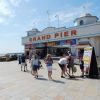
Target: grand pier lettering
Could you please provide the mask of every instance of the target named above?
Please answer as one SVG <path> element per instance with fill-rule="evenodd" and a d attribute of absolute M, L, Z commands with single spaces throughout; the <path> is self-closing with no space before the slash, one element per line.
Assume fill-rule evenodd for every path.
<path fill-rule="evenodd" d="M 56 39 L 66 37 L 73 36 L 77 35 L 77 31 L 76 30 L 72 30 L 70 31 L 58 32 L 54 34 L 51 34 L 41 35 L 34 37 L 29 38 L 29 40 L 30 42 L 39 41 L 51 39 Z"/>

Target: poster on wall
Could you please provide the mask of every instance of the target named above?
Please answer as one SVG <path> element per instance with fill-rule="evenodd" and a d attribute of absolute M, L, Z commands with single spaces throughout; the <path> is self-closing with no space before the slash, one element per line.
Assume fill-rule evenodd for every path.
<path fill-rule="evenodd" d="M 92 52 L 92 47 L 86 47 L 88 48 L 84 48 L 84 56 L 83 54 L 84 66 L 86 67 L 90 67 L 91 58 Z"/>

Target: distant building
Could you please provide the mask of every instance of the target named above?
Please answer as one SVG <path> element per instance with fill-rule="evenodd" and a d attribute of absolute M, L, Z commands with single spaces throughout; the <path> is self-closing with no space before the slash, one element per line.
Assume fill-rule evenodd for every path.
<path fill-rule="evenodd" d="M 34 29 L 27 31 L 27 36 L 23 37 L 22 38 L 22 44 L 23 44 L 25 48 L 25 52 L 28 56 L 29 54 L 30 49 L 34 49 L 41 54 L 45 56 L 48 53 L 50 53 L 54 55 L 55 56 L 59 56 L 63 53 L 65 53 L 69 50 L 71 50 L 72 54 L 78 57 L 80 52 L 82 54 L 84 52 L 84 48 L 90 46 L 94 47 L 96 52 L 96 56 L 99 56 L 100 58 L 100 21 L 98 21 L 98 17 L 94 16 L 93 16 L 90 14 L 85 14 L 85 15 L 79 18 L 76 18 L 74 22 L 75 26 L 69 28 L 63 27 L 58 28 L 52 27 L 48 27 L 41 31 L 39 31 L 36 29 Z"/>

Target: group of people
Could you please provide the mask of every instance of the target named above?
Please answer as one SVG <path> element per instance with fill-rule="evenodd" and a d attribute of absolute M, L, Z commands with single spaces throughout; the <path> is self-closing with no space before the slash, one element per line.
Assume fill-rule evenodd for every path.
<path fill-rule="evenodd" d="M 33 54 L 35 55 L 32 55 L 31 59 L 29 59 L 29 63 L 31 63 L 31 74 L 35 76 L 35 78 L 38 78 L 38 71 L 40 68 L 41 66 L 42 68 L 41 62 L 38 55 L 37 54 Z M 44 60 L 45 63 L 48 71 L 48 79 L 51 80 L 52 80 L 52 76 L 51 78 L 52 73 L 52 69 L 53 59 L 52 59 L 50 54 L 48 54 Z M 22 56 L 19 56 L 19 64 L 21 64 L 21 72 L 23 67 L 24 68 L 24 72 L 27 71 L 27 65 L 26 58 L 25 54 L 22 54 Z"/>
<path fill-rule="evenodd" d="M 61 78 L 64 78 L 68 75 L 72 75 L 73 77 L 74 69 L 74 59 L 71 54 L 66 55 L 68 56 L 64 55 L 59 59 L 58 64 L 61 70 Z M 29 61 L 31 64 L 31 72 L 33 76 L 34 74 L 35 78 L 38 78 L 38 71 L 42 65 L 41 66 L 41 62 L 38 55 L 37 54 L 33 54 L 35 55 L 32 55 L 31 59 L 29 59 Z M 47 54 L 46 59 L 45 57 L 44 62 L 46 66 L 48 73 L 48 79 L 51 80 L 52 80 L 52 70 L 53 62 L 52 55 L 51 54 Z M 21 64 L 21 72 L 22 70 L 23 65 L 24 67 L 24 71 L 27 71 L 27 65 L 25 55 L 23 54 L 20 59 L 22 60 L 19 60 L 19 64 Z M 80 67 L 82 74 L 81 76 L 84 77 L 84 63 L 82 58 L 80 58 Z"/>

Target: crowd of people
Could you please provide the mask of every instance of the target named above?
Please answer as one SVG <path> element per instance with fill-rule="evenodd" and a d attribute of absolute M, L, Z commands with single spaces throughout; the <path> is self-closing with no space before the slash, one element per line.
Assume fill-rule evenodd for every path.
<path fill-rule="evenodd" d="M 65 78 L 67 76 L 71 77 L 69 76 L 74 76 L 73 73 L 76 72 L 76 69 L 74 65 L 74 59 L 72 55 L 70 54 L 72 53 L 68 53 L 68 55 L 63 54 L 60 58 L 58 62 L 58 66 L 60 67 L 61 71 L 61 78 Z M 29 59 L 29 62 L 31 66 L 31 74 L 36 78 L 38 78 L 38 70 L 44 65 L 41 65 L 40 56 L 39 58 L 38 54 L 32 54 Z M 44 60 L 44 62 L 46 66 L 48 73 L 48 79 L 51 80 L 52 80 L 52 72 L 53 62 L 54 64 L 52 57 L 52 55 L 51 54 L 47 54 L 47 55 Z M 25 71 L 23 72 L 27 71 L 27 63 L 25 54 L 21 54 L 23 55 L 19 56 L 19 63 L 21 66 L 21 71 Z M 81 56 L 80 59 L 80 63 L 81 77 L 84 77 L 84 62 Z"/>

